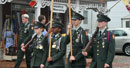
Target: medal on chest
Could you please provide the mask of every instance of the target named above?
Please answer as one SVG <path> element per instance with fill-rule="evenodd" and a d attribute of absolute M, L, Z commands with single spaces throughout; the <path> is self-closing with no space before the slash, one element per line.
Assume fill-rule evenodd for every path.
<path fill-rule="evenodd" d="M 38 40 L 36 48 L 39 49 L 43 49 L 43 45 L 41 43 L 41 39 L 38 39 Z"/>
<path fill-rule="evenodd" d="M 105 42 L 103 40 L 102 44 L 102 48 L 105 48 Z"/>
<path fill-rule="evenodd" d="M 25 28 L 24 33 L 27 33 L 27 28 Z"/>
<path fill-rule="evenodd" d="M 102 47 L 103 48 L 105 48 L 105 41 L 104 43 L 105 38 L 103 38 Z"/>
<path fill-rule="evenodd" d="M 54 42 L 52 46 L 52 48 L 56 48 L 56 42 Z"/>
<path fill-rule="evenodd" d="M 78 43 L 80 39 L 80 34 L 78 34 L 76 40 L 74 40 Z"/>
<path fill-rule="evenodd" d="M 43 46 L 40 44 L 35 47 L 38 49 L 43 49 Z"/>

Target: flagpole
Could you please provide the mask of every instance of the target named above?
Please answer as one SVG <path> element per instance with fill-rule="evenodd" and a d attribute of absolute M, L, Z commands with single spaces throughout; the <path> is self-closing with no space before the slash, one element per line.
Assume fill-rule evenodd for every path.
<path fill-rule="evenodd" d="M 108 12 L 120 2 L 122 0 L 118 0 L 111 8 L 106 11 L 106 14 Z"/>
<path fill-rule="evenodd" d="M 71 56 L 73 56 L 73 54 L 72 49 L 73 51 L 72 46 L 72 29 L 69 29 L 70 35 L 70 44 Z M 68 1 L 69 7 L 69 24 L 71 24 L 71 0 Z"/>
<path fill-rule="evenodd" d="M 50 28 L 52 28 L 52 24 L 53 12 L 54 0 L 52 0 L 51 3 L 51 11 L 50 24 Z M 49 40 L 50 38 L 49 43 L 49 59 L 51 56 L 51 44 L 52 38 L 51 37 L 52 33 L 50 33 L 50 35 Z"/>

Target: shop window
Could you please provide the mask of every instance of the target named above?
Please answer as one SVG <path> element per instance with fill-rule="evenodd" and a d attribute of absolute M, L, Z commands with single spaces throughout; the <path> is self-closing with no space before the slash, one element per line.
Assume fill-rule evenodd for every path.
<path fill-rule="evenodd" d="M 130 21 L 126 21 L 126 28 L 130 27 Z"/>
<path fill-rule="evenodd" d="M 83 22 L 84 24 L 88 24 L 88 11 L 84 11 L 83 14 L 84 18 L 85 18 Z"/>
<path fill-rule="evenodd" d="M 3 46 L 5 53 L 4 51 L 5 55 L 14 56 L 16 55 L 17 51 L 17 47 L 19 34 L 19 30 L 20 30 L 19 26 L 23 24 L 20 23 L 22 22 L 21 19 L 21 15 L 25 13 L 29 14 L 29 18 L 30 16 L 29 21 L 30 23 L 34 23 L 32 21 L 34 17 L 35 8 L 31 8 L 30 6 L 23 4 L 17 4 L 15 3 L 9 4 L 8 3 L 2 6 L 4 7 L 3 10 L 3 19 L 4 17 L 3 22 L 4 20 L 3 25 L 2 30 L 3 28 L 2 32 L 3 30 L 2 35 L 2 41 L 5 41 L 2 43 L 5 43 L 1 46 Z"/>

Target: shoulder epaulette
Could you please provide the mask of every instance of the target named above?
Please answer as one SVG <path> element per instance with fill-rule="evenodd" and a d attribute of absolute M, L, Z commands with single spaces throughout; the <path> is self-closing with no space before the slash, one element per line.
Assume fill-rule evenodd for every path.
<path fill-rule="evenodd" d="M 67 35 L 65 33 L 61 35 L 64 37 Z"/>
<path fill-rule="evenodd" d="M 88 36 L 88 31 L 84 32 L 86 33 L 86 36 Z"/>

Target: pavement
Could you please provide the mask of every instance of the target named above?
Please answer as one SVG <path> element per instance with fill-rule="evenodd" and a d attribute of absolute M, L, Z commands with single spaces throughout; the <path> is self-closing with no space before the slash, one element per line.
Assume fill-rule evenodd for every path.
<path fill-rule="evenodd" d="M 123 54 L 119 54 L 115 56 L 113 63 L 113 68 L 130 68 L 130 56 L 127 56 Z M 15 64 L 15 61 L 7 61 L 3 60 L 1 61 L 0 62 L 0 68 L 13 68 Z M 24 59 L 23 62 L 21 64 L 20 68 L 26 68 L 26 64 Z M 87 68 L 89 68 L 90 62 L 91 64 L 91 59 L 87 59 Z"/>
<path fill-rule="evenodd" d="M 130 56 L 127 56 L 122 54 L 120 55 L 116 55 L 113 62 L 113 68 L 130 68 Z"/>
<path fill-rule="evenodd" d="M 1 60 L 0 63 L 0 68 L 14 68 L 15 62 L 16 61 L 11 61 Z M 25 60 L 23 60 L 20 66 L 20 68 L 26 68 L 26 65 Z"/>

